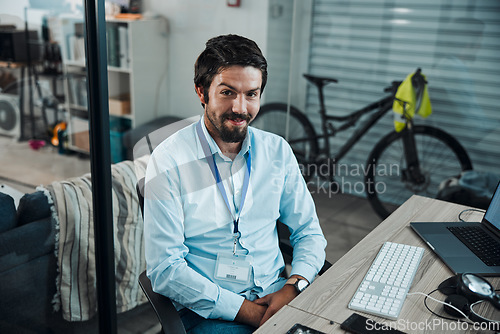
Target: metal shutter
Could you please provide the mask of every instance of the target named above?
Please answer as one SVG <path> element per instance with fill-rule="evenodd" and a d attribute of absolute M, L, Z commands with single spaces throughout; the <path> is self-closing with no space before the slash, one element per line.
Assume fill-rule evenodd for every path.
<path fill-rule="evenodd" d="M 366 1 L 315 0 L 313 6 L 309 63 L 308 71 L 313 74 L 338 78 L 340 83 L 327 86 L 325 90 L 326 104 L 330 114 L 344 115 L 368 104 L 383 96 L 383 88 L 395 80 L 401 80 L 420 66 L 429 81 L 429 92 L 433 107 L 433 114 L 426 120 L 416 121 L 437 126 L 455 136 L 467 150 L 476 171 L 499 173 L 500 157 L 500 112 L 499 108 L 500 66 L 500 2 L 494 1 L 439 0 L 401 1 L 380 0 Z M 393 130 L 392 115 L 388 115 L 377 124 L 352 150 L 340 163 L 349 166 L 364 166 L 367 156 L 377 141 L 385 134 Z M 318 95 L 314 86 L 307 87 L 306 113 L 319 132 L 320 128 Z M 334 149 L 346 141 L 352 131 L 346 131 L 331 139 Z M 363 175 L 346 175 L 346 182 L 362 182 Z M 484 23 L 482 37 L 475 33 L 479 21 Z M 477 50 L 468 49 L 477 41 Z M 460 61 L 460 57 L 470 58 L 464 63 Z"/>

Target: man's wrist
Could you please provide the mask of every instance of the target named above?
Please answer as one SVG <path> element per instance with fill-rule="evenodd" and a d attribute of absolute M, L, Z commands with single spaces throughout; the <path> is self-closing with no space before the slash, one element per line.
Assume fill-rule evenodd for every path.
<path fill-rule="evenodd" d="M 285 284 L 282 289 L 283 290 L 288 294 L 293 295 L 293 299 L 294 298 L 299 295 L 299 293 L 293 284 Z"/>
<path fill-rule="evenodd" d="M 293 276 L 289 278 L 285 284 L 285 286 L 290 286 L 294 288 L 298 294 L 305 290 L 309 285 L 309 283 L 306 279 L 301 276 L 297 275 L 293 275 Z"/>
<path fill-rule="evenodd" d="M 256 304 L 248 300 L 244 299 L 244 300 L 234 320 L 243 323 L 256 327 L 259 327 L 259 324 L 267 308 L 266 306 Z"/>

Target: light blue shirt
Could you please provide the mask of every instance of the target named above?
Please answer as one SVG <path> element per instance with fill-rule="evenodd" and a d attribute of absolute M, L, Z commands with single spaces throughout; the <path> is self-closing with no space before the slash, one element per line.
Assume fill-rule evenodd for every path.
<path fill-rule="evenodd" d="M 251 300 L 279 290 L 284 282 L 278 277 L 284 268 L 284 262 L 279 246 L 276 223 L 278 219 L 289 227 L 294 250 L 291 274 L 301 275 L 311 283 L 324 263 L 326 242 L 320 227 L 314 203 L 301 174 L 296 160 L 288 143 L 282 137 L 250 127 L 239 153 L 233 161 L 224 155 L 206 129 L 202 119 L 202 128 L 219 169 L 233 215 L 240 209 L 241 191 L 245 174 L 247 155 L 251 152 L 251 175 L 244 205 L 240 213 L 239 230 L 241 234 L 237 244 L 238 253 L 253 256 L 251 280 L 246 284 L 219 280 L 214 277 L 217 253 L 232 253 L 234 244 L 233 231 L 233 219 L 216 184 L 196 132 L 195 123 L 177 132 L 158 145 L 151 156 L 146 173 L 144 213 L 145 253 L 147 264 L 147 274 L 152 283 L 153 290 L 192 310 L 205 318 L 218 318 L 230 321 L 234 320 L 245 297 Z"/>

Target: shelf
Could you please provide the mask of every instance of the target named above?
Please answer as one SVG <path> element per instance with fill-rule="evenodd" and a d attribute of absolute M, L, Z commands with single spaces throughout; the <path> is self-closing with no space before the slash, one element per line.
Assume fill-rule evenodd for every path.
<path fill-rule="evenodd" d="M 90 152 L 77 146 L 73 145 L 70 142 L 68 145 L 68 148 L 72 151 L 85 154 L 89 154 Z"/>
<path fill-rule="evenodd" d="M 110 114 L 110 117 L 120 118 L 122 119 L 126 119 L 133 120 L 134 118 L 133 116 L 129 114 L 121 115 L 116 115 Z"/>
<path fill-rule="evenodd" d="M 69 60 L 64 62 L 65 66 L 71 67 L 75 67 L 79 69 L 83 72 L 82 74 L 86 75 L 86 66 L 84 62 L 82 63 L 83 62 L 69 61 Z M 130 74 L 132 72 L 130 68 L 123 67 L 109 66 L 107 67 L 108 71 L 113 72 L 117 72 Z"/>
<path fill-rule="evenodd" d="M 87 112 L 88 110 L 88 108 L 87 107 L 73 104 L 68 104 L 68 107 L 71 109 L 83 111 Z"/>
<path fill-rule="evenodd" d="M 113 72 L 127 73 L 130 74 L 132 72 L 130 68 L 121 67 L 109 66 L 108 67 L 108 71 Z"/>
<path fill-rule="evenodd" d="M 166 25 L 164 19 L 152 19 L 131 21 L 124 19 L 110 19 L 106 23 L 108 63 L 116 66 L 107 66 L 108 96 L 114 111 L 110 116 L 110 132 L 114 156 L 113 161 L 118 161 L 122 157 L 120 149 L 121 138 L 123 131 L 148 123 L 157 117 L 158 102 L 157 85 L 162 83 L 167 51 Z M 82 40 L 79 32 L 83 19 L 68 20 L 61 24 L 62 29 L 61 36 L 67 36 L 61 42 L 63 53 L 63 66 L 66 100 L 67 120 L 74 134 L 69 137 L 69 148 L 82 153 L 88 146 L 88 136 L 89 116 L 88 107 L 84 107 L 88 94 L 86 90 L 88 86 L 86 62 L 82 58 Z M 129 96 L 126 107 L 117 109 L 116 100 L 125 94 Z"/>
<path fill-rule="evenodd" d="M 69 60 L 65 60 L 64 63 L 65 66 L 70 66 L 74 67 L 85 68 L 86 66 L 85 61 L 79 61 Z"/>
<path fill-rule="evenodd" d="M 124 23 L 128 24 L 132 22 L 140 21 L 144 21 L 147 19 L 141 18 L 122 18 L 110 17 L 106 17 L 106 23 Z"/>
<path fill-rule="evenodd" d="M 89 115 L 88 114 L 88 110 L 85 108 L 79 107 L 77 108 L 71 108 L 70 111 L 70 117 L 77 117 L 83 119 L 88 120 Z"/>

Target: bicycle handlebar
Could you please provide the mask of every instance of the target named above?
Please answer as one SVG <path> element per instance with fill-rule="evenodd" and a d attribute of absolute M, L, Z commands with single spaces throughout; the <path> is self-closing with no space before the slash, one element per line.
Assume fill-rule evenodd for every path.
<path fill-rule="evenodd" d="M 390 92 L 394 94 L 395 94 L 399 86 L 401 85 L 402 81 L 392 81 L 391 86 L 389 86 L 384 88 L 384 92 Z"/>

